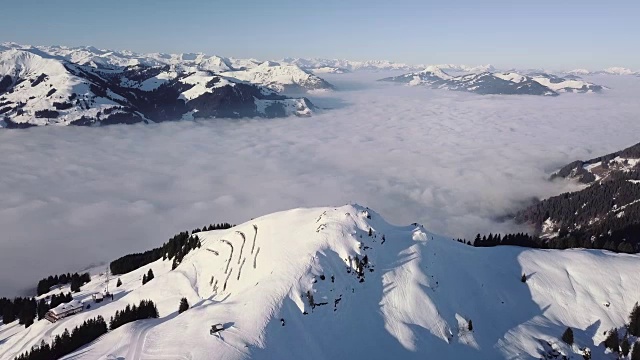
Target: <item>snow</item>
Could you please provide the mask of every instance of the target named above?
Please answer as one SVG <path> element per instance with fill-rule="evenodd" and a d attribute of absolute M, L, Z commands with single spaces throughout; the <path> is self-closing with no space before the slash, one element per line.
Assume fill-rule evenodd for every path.
<path fill-rule="evenodd" d="M 304 117 L 312 115 L 312 110 L 308 106 L 306 102 L 302 99 L 295 99 L 273 100 L 264 100 L 253 98 L 257 108 L 258 113 L 266 114 L 266 109 L 270 106 L 277 104 L 282 105 L 287 116 L 292 115 L 300 116 Z"/>
<path fill-rule="evenodd" d="M 504 80 L 512 82 L 519 83 L 526 80 L 526 77 L 517 73 L 512 72 L 509 72 L 505 73 L 493 73 L 494 76 Z"/>
<path fill-rule="evenodd" d="M 422 71 L 424 73 L 432 73 L 433 75 L 446 80 L 448 80 L 454 78 L 443 71 L 437 66 L 429 66 Z"/>
<path fill-rule="evenodd" d="M 189 84 L 194 86 L 180 94 L 178 98 L 188 101 L 195 99 L 205 93 L 211 93 L 211 89 L 226 86 L 234 86 L 234 83 L 224 78 L 211 75 L 207 72 L 196 72 L 187 77 L 179 80 L 183 83 Z M 216 77 L 220 80 L 209 86 L 206 85 Z"/>
<path fill-rule="evenodd" d="M 541 237 L 546 238 L 554 238 L 558 236 L 559 234 L 559 228 L 557 223 L 555 222 L 550 218 L 547 218 L 542 225 L 541 233 Z"/>
<path fill-rule="evenodd" d="M 385 60 L 376 60 L 358 61 L 339 59 L 304 58 L 285 58 L 277 62 L 284 64 L 296 65 L 304 69 L 314 69 L 330 67 L 331 68 L 339 68 L 351 71 L 366 70 L 374 71 L 387 70 L 394 70 L 415 71 L 426 67 L 423 65 L 411 65 L 403 63 L 398 63 Z"/>
<path fill-rule="evenodd" d="M 284 92 L 289 90 L 300 91 L 305 91 L 317 89 L 329 89 L 332 87 L 322 79 L 315 75 L 305 71 L 294 65 L 281 65 L 277 63 L 267 61 L 256 67 L 247 70 L 227 72 L 223 75 L 235 78 L 239 80 L 261 85 L 278 92 Z"/>
<path fill-rule="evenodd" d="M 24 114 L 13 116 L 13 121 L 17 123 L 27 122 L 38 125 L 66 125 L 84 115 L 94 116 L 102 110 L 111 108 L 120 105 L 110 99 L 96 96 L 90 89 L 89 84 L 83 79 L 76 76 L 66 68 L 61 60 L 38 55 L 31 52 L 22 50 L 11 49 L 0 53 L 0 76 L 8 75 L 15 79 L 19 77 L 26 80 L 16 86 L 13 92 L 3 94 L 2 98 L 10 103 L 17 104 L 22 103 Z M 72 94 L 77 94 L 77 100 L 90 105 L 90 108 L 75 106 L 65 110 L 58 110 L 60 115 L 56 118 L 51 119 L 34 117 L 37 110 L 51 110 L 55 109 L 53 102 L 68 102 Z M 109 92 L 115 99 L 122 98 L 118 95 Z M 38 83 L 37 79 L 44 79 Z M 54 89 L 53 95 L 49 93 Z"/>
<path fill-rule="evenodd" d="M 230 229 L 199 233 L 203 247 L 190 252 L 175 270 L 171 271 L 171 261 L 158 261 L 127 274 L 110 277 L 115 300 L 92 305 L 90 309 L 51 324 L 42 319 L 26 330 L 12 324 L 0 326 L 0 357 L 9 359 L 42 340 L 49 341 L 56 335 L 86 319 L 101 315 L 107 319 L 117 310 L 143 299 L 152 299 L 158 307 L 161 318 L 134 322 L 112 331 L 64 359 L 108 359 L 209 358 L 239 359 L 352 358 L 381 359 L 395 358 L 422 359 L 436 353 L 439 359 L 517 359 L 538 358 L 542 340 L 547 340 L 568 353 L 572 351 L 560 343 L 559 337 L 567 326 L 573 327 L 578 345 L 590 347 L 595 354 L 602 353 L 603 330 L 623 324 L 635 302 L 640 298 L 639 256 L 590 250 L 539 250 L 514 247 L 474 248 L 432 233 L 420 226 L 393 226 L 372 210 L 358 205 L 337 207 L 296 209 L 263 216 Z M 105 274 L 96 274 L 75 297 L 82 300 L 104 289 Z M 359 282 L 354 273 L 354 259 L 366 255 L 371 267 L 364 271 L 365 282 Z M 181 314 L 176 314 L 181 297 L 187 298 L 192 308 Z M 141 285 L 141 276 L 152 268 L 156 277 L 145 285 Z M 209 335 L 209 327 L 219 323 L 226 327 L 218 336 Z M 315 304 L 328 303 L 311 308 L 306 293 L 312 292 Z M 525 284 L 519 280 L 523 272 L 529 278 Z M 473 331 L 466 329 L 469 320 L 473 321 Z M 115 288 L 118 276 L 124 285 Z"/>
<path fill-rule="evenodd" d="M 604 73 L 615 75 L 635 75 L 639 73 L 630 69 L 622 67 L 611 67 L 604 69 Z"/>
<path fill-rule="evenodd" d="M 610 67 L 602 70 L 594 71 L 590 71 L 586 69 L 576 69 L 563 72 L 567 74 L 578 75 L 584 76 L 583 75 L 605 74 L 606 75 L 639 75 L 640 71 L 635 71 L 631 69 L 623 67 Z"/>
<path fill-rule="evenodd" d="M 324 74 L 329 73 L 336 74 L 340 74 L 344 73 L 349 72 L 349 70 L 341 68 L 335 67 L 324 66 L 322 67 L 310 69 L 314 74 Z"/>
<path fill-rule="evenodd" d="M 593 84 L 580 80 L 573 80 L 561 79 L 564 81 L 558 82 L 552 82 L 550 77 L 544 76 L 532 76 L 533 80 L 557 92 L 565 92 L 571 89 L 579 90 L 580 89 L 586 88 Z"/>
<path fill-rule="evenodd" d="M 588 75 L 592 73 L 589 70 L 585 69 L 576 69 L 565 72 L 568 74 L 577 75 Z"/>
<path fill-rule="evenodd" d="M 150 91 L 154 90 L 163 84 L 177 76 L 177 72 L 170 72 L 164 71 L 166 72 L 162 72 L 156 76 L 150 78 L 140 83 L 139 88 L 144 91 Z"/>
<path fill-rule="evenodd" d="M 73 309 L 76 309 L 84 306 L 83 303 L 75 299 L 68 303 L 63 303 L 50 310 L 52 313 L 57 315 Z"/>
<path fill-rule="evenodd" d="M 470 73 L 475 73 L 492 72 L 496 70 L 493 66 L 489 64 L 485 65 L 472 66 L 468 65 L 446 64 L 439 64 L 435 65 L 431 65 L 428 67 L 435 67 L 445 71 L 455 72 Z"/>

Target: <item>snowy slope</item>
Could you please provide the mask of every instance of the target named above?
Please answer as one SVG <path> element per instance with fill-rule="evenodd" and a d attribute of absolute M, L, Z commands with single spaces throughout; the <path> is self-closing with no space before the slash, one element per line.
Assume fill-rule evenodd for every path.
<path fill-rule="evenodd" d="M 216 72 L 220 72 L 233 70 L 229 60 L 215 55 L 206 55 L 202 53 L 193 53 L 171 54 L 159 53 L 141 54 L 125 50 L 121 51 L 101 49 L 91 46 L 72 47 L 60 46 L 39 46 L 21 45 L 13 43 L 3 43 L 4 47 L 8 48 L 19 49 L 37 54 L 45 54 L 57 59 L 62 60 L 81 65 L 86 65 L 101 68 L 112 69 L 123 67 L 140 65 L 147 66 L 158 66 L 169 65 L 180 68 L 185 68 L 192 67 L 201 70 L 206 70 Z"/>
<path fill-rule="evenodd" d="M 554 96 L 564 92 L 574 92 L 585 93 L 598 92 L 606 88 L 584 81 L 574 77 L 564 78 L 544 73 L 535 73 L 527 75 L 523 75 L 517 72 L 478 72 L 454 76 L 444 71 L 442 65 L 433 65 L 420 72 L 380 79 L 382 81 L 405 83 L 412 86 L 418 85 L 450 90 L 471 92 L 481 94 L 522 94 L 531 95 Z"/>
<path fill-rule="evenodd" d="M 121 123 L 156 122 L 198 117 L 202 118 L 217 117 L 235 118 L 244 117 L 275 117 L 293 115 L 310 115 L 314 106 L 305 98 L 288 98 L 258 84 L 242 82 L 234 78 L 223 76 L 212 70 L 195 70 L 191 67 L 133 65 L 121 68 L 109 68 L 75 64 L 59 58 L 24 50 L 9 49 L 0 53 L 0 127 L 22 127 L 48 125 L 99 125 Z M 226 62 L 210 57 L 199 64 L 209 69 L 225 69 Z"/>
<path fill-rule="evenodd" d="M 557 96 L 556 92 L 534 80 L 533 78 L 513 73 L 491 73 L 487 72 L 466 74 L 457 76 L 453 76 L 447 73 L 437 66 L 429 66 L 423 71 L 416 73 L 410 73 L 398 76 L 380 79 L 379 81 L 383 81 L 401 83 L 405 83 L 411 86 L 427 86 L 434 88 L 450 90 L 471 92 L 479 94 L 518 94 L 552 96 Z"/>
<path fill-rule="evenodd" d="M 298 93 L 313 90 L 328 90 L 333 89 L 333 86 L 321 78 L 309 72 L 303 70 L 299 67 L 295 65 L 282 65 L 270 61 L 266 61 L 257 66 L 247 70 L 227 72 L 223 75 L 235 78 L 239 80 L 261 85 L 278 92 Z"/>
<path fill-rule="evenodd" d="M 321 67 L 308 69 L 315 74 L 326 74 L 328 73 L 333 74 L 342 74 L 350 72 L 351 71 L 343 68 L 336 67 L 323 66 Z"/>
<path fill-rule="evenodd" d="M 307 70 L 318 69 L 327 67 L 345 69 L 349 71 L 368 70 L 380 71 L 381 70 L 396 70 L 413 71 L 425 68 L 425 65 L 411 65 L 403 63 L 398 63 L 385 60 L 378 60 L 356 61 L 340 59 L 306 58 L 285 58 L 278 61 L 280 63 L 294 65 Z"/>
<path fill-rule="evenodd" d="M 435 65 L 431 65 L 431 67 L 436 67 L 444 71 L 451 72 L 475 73 L 489 72 L 493 72 L 497 70 L 493 66 L 489 64 L 485 65 L 480 65 L 474 66 L 470 65 L 448 64 L 437 64 Z"/>
<path fill-rule="evenodd" d="M 594 359 L 612 359 L 600 345 L 604 330 L 623 325 L 634 303 L 640 298 L 639 256 L 580 250 L 552 251 L 512 247 L 474 248 L 431 233 L 419 225 L 393 226 L 371 210 L 353 204 L 335 208 L 296 209 L 264 216 L 227 230 L 199 233 L 203 247 L 190 252 L 175 270 L 170 270 L 171 262 L 162 260 L 121 276 L 123 286 L 115 288 L 116 278 L 110 280 L 116 298 L 54 324 L 42 320 L 25 330 L 13 324 L 0 326 L 0 359 L 9 359 L 34 345 L 99 314 L 108 319 L 115 311 L 143 299 L 152 299 L 158 306 L 161 318 L 134 322 L 112 331 L 65 359 L 250 359 L 391 359 L 422 359 L 435 356 L 439 359 L 538 359 L 547 342 L 574 359 L 582 358 L 578 346 L 591 348 Z M 75 297 L 88 302 L 90 293 L 104 289 L 104 276 L 98 275 Z M 558 340 L 567 325 L 574 328 L 577 346 L 572 350 Z M 187 298 L 192 307 L 183 314 L 176 314 L 181 296 Z M 366 254 L 368 261 L 363 270 L 363 281 L 356 275 L 356 258 L 361 262 Z M 142 287 L 140 277 L 152 267 L 156 278 Z M 208 335 L 211 324 L 222 323 L 226 329 L 217 336 Z M 522 273 L 529 275 L 526 284 L 519 281 Z M 467 329 L 468 321 L 473 320 L 473 331 Z"/>
<path fill-rule="evenodd" d="M 611 67 L 603 70 L 604 73 L 614 75 L 636 75 L 640 74 L 640 72 L 631 70 L 631 69 L 626 68 L 622 67 Z"/>
<path fill-rule="evenodd" d="M 592 75 L 596 74 L 615 75 L 640 75 L 640 71 L 635 71 L 631 69 L 623 67 L 610 67 L 605 69 L 596 71 L 592 71 L 585 69 L 575 69 L 563 72 L 566 74 L 579 75 Z"/>
<path fill-rule="evenodd" d="M 549 88 L 558 93 L 567 92 L 588 93 L 599 92 L 606 88 L 600 85 L 593 84 L 582 80 L 578 78 L 568 77 L 564 78 L 546 73 L 534 73 L 528 75 L 535 81 L 544 86 Z"/>
<path fill-rule="evenodd" d="M 97 118 L 100 113 L 107 112 L 114 114 L 119 113 L 121 97 L 114 93 L 103 93 L 99 95 L 95 93 L 95 82 L 80 75 L 80 72 L 72 72 L 72 66 L 59 60 L 40 56 L 30 52 L 12 49 L 0 52 L 0 116 L 0 128 L 4 116 L 5 127 L 9 121 L 15 124 L 45 125 L 50 123 L 69 124 L 83 117 L 90 117 Z"/>
<path fill-rule="evenodd" d="M 382 61 L 371 60 L 367 61 L 357 61 L 334 59 L 308 58 L 285 58 L 279 61 L 281 64 L 289 64 L 296 65 L 304 69 L 319 73 L 321 72 L 326 73 L 328 68 L 332 68 L 343 69 L 349 71 L 365 70 L 388 71 L 393 70 L 416 71 L 430 67 L 436 67 L 444 71 L 470 73 L 491 72 L 496 70 L 491 64 L 483 65 L 438 64 L 430 65 L 413 65 L 382 60 Z"/>
<path fill-rule="evenodd" d="M 265 85 L 277 91 L 289 90 L 302 91 L 322 89 L 331 89 L 332 85 L 319 77 L 303 70 L 293 64 L 284 63 L 260 62 L 254 59 L 240 59 L 228 58 L 200 53 L 186 53 L 174 54 L 158 53 L 140 54 L 129 51 L 119 51 L 99 49 L 90 46 L 78 47 L 50 46 L 37 46 L 21 45 L 13 43 L 4 43 L 0 50 L 7 49 L 19 50 L 32 53 L 36 55 L 84 66 L 105 70 L 117 70 L 127 67 L 141 66 L 146 67 L 161 67 L 168 66 L 171 71 L 184 73 L 203 71 L 219 74 L 224 73 L 228 77 L 232 77 L 258 85 Z"/>

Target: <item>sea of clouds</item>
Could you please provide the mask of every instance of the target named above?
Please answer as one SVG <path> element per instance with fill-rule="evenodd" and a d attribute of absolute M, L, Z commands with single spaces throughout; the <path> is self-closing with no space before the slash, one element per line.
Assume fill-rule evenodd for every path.
<path fill-rule="evenodd" d="M 572 184 L 547 182 L 549 173 L 572 160 L 594 157 L 640 142 L 640 104 L 637 100 L 640 78 L 605 76 L 591 79 L 612 88 L 603 94 L 567 94 L 554 98 L 527 96 L 484 96 L 384 83 L 372 81 L 390 74 L 362 73 L 325 76 L 342 90 L 310 97 L 316 104 L 328 109 L 312 117 L 265 120 L 218 120 L 94 128 L 74 127 L 49 127 L 0 131 L 0 296 L 10 296 L 35 285 L 36 280 L 49 274 L 79 270 L 126 254 L 156 247 L 177 232 L 216 222 L 243 222 L 255 217 L 288 208 L 341 205 L 352 201 L 373 208 L 395 224 L 422 223 L 433 231 L 455 237 L 472 238 L 473 234 L 522 230 L 512 223 L 495 221 L 535 197 L 545 197 L 574 188 Z"/>

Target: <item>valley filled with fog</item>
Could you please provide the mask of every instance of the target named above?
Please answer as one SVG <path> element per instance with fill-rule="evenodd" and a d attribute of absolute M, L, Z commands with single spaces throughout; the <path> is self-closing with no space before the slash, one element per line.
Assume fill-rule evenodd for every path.
<path fill-rule="evenodd" d="M 157 247 L 177 232 L 216 222 L 238 223 L 274 211 L 307 206 L 336 206 L 352 202 L 370 206 L 396 225 L 418 222 L 433 231 L 447 236 L 471 238 L 477 233 L 525 230 L 508 221 L 497 221 L 535 197 L 546 197 L 572 189 L 568 183 L 547 181 L 550 172 L 571 161 L 601 155 L 636 143 L 640 130 L 638 94 L 640 77 L 596 75 L 593 81 L 611 88 L 600 94 L 564 94 L 558 97 L 480 95 L 375 82 L 389 73 L 363 71 L 347 74 L 326 74 L 322 76 L 339 89 L 308 96 L 321 110 L 309 118 L 288 117 L 279 119 L 183 121 L 148 125 L 119 125 L 100 127 L 46 127 L 0 131 L 0 226 L 5 234 L 0 241 L 0 295 L 16 295 L 45 275 L 83 269 L 125 254 Z"/>

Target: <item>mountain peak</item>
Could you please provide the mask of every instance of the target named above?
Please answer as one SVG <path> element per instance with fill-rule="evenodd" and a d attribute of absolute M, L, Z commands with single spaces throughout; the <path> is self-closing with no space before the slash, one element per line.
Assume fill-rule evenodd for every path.
<path fill-rule="evenodd" d="M 109 332 L 101 338 L 69 356 L 77 359 L 124 358 L 206 358 L 212 354 L 224 359 L 312 359 L 345 358 L 386 359 L 390 358 L 419 359 L 436 352 L 440 359 L 538 358 L 540 354 L 540 339 L 562 346 L 557 340 L 564 326 L 572 326 L 580 337 L 593 337 L 596 344 L 603 341 L 602 329 L 609 329 L 620 319 L 625 319 L 640 293 L 640 279 L 630 276 L 611 283 L 610 274 L 633 274 L 640 270 L 637 259 L 626 255 L 579 250 L 554 251 L 509 247 L 477 248 L 431 233 L 419 224 L 392 226 L 373 210 L 355 204 L 336 207 L 301 208 L 265 215 L 229 229 L 197 232 L 199 245 L 185 255 L 172 271 L 172 259 L 160 260 L 117 277 L 123 285 L 110 287 L 115 297 L 53 324 L 42 321 L 6 340 L 2 356 L 12 358 L 32 343 L 60 334 L 66 329 L 98 315 L 108 319 L 118 310 L 141 299 L 152 299 L 157 306 L 160 318 L 140 321 Z M 97 272 L 75 297 L 86 304 L 91 303 L 91 294 L 102 292 L 106 276 Z M 178 305 L 184 296 L 192 306 L 178 315 Z M 209 331 L 217 323 L 224 329 L 218 336 L 212 336 Z M 150 270 L 155 278 L 142 285 L 140 278 Z M 592 352 L 605 352 L 602 345 L 589 345 Z M 68 285 L 41 296 L 68 291 Z M 579 353 L 577 348 L 563 347 L 564 353 Z M 598 262 L 601 271 L 594 276 L 593 261 Z M 607 296 L 623 290 L 630 296 Z M 523 273 L 530 277 L 524 285 L 520 280 Z M 376 344 L 372 346 L 356 346 L 352 344 Z M 602 293 L 592 289 L 608 289 Z"/>

